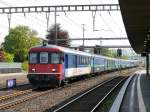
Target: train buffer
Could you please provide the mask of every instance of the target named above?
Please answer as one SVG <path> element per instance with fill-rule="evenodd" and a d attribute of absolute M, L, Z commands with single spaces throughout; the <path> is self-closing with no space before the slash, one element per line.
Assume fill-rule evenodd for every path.
<path fill-rule="evenodd" d="M 137 71 L 134 76 L 130 81 L 129 83 L 123 86 L 115 100 L 109 112 L 150 112 L 150 76 L 148 76 L 146 75 L 146 71 L 144 70 L 139 70 L 141 71 Z"/>

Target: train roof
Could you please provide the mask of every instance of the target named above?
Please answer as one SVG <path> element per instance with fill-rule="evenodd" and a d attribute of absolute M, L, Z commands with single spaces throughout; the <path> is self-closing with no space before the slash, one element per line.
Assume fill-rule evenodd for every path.
<path fill-rule="evenodd" d="M 48 44 L 48 45 L 45 46 L 41 45 L 35 46 L 30 49 L 30 50 L 36 48 L 51 48 L 58 49 L 58 50 L 66 53 L 79 54 L 80 55 L 93 56 L 89 53 L 88 53 L 81 51 L 71 49 L 59 46 L 53 45 Z"/>
<path fill-rule="evenodd" d="M 114 58 L 100 55 L 95 54 L 91 54 L 86 52 L 76 50 L 63 47 L 49 44 L 44 46 L 42 45 L 38 45 L 31 48 L 30 50 L 36 48 L 51 48 L 58 49 L 58 50 L 66 53 L 70 53 L 75 54 L 87 56 L 99 57 L 110 60 L 118 60 L 118 59 L 119 58 Z M 131 60 L 119 59 L 119 60 L 123 61 L 126 61 L 135 62 L 139 60 Z"/>

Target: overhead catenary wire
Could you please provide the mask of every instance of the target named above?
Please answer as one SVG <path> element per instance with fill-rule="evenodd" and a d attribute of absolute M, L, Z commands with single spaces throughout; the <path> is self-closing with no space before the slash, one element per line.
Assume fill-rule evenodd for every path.
<path fill-rule="evenodd" d="M 81 28 L 82 29 L 83 29 L 81 25 L 81 24 L 78 23 L 73 20 L 69 17 L 65 15 L 66 18 L 68 19 L 77 26 Z M 87 25 L 85 30 L 91 32 L 93 30 L 88 30 L 92 28 L 89 28 Z M 93 37 L 93 35 L 97 36 L 93 33 L 91 34 L 92 33 L 88 33 Z"/>
<path fill-rule="evenodd" d="M 34 23 L 36 19 L 36 21 L 41 21 L 39 22 L 36 23 L 40 26 L 43 26 L 42 22 L 43 24 L 43 22 L 46 23 L 46 21 L 44 21 L 38 18 L 31 15 L 30 16 L 30 17 L 34 18 Z M 12 7 L 13 5 L 3 1 L 4 0 L 1 0 L 0 3 L 1 4 L 3 4 L 7 6 Z M 27 17 L 27 14 L 24 13 L 24 17 L 28 18 Z M 16 18 L 15 19 L 16 21 Z M 17 19 L 18 19 L 18 18 L 17 17 Z M 22 20 L 22 19 L 21 18 L 21 20 Z"/>
<path fill-rule="evenodd" d="M 36 1 L 38 4 L 40 3 L 43 4 L 43 2 L 37 0 L 33 0 Z M 109 31 L 112 31 L 116 35 L 115 32 L 113 31 L 112 27 L 111 30 L 109 30 Z M 5 5 L 9 5 L 10 6 L 8 3 L 5 2 Z M 101 29 L 101 30 L 108 31 L 108 30 L 105 30 L 105 29 Z M 92 4 L 91 0 L 88 1 Z M 35 19 L 38 20 L 38 18 L 34 17 Z M 42 25 L 43 22 L 42 22 L 39 20 Z M 92 34 L 92 37 L 94 33 Z M 46 23 L 46 20 L 45 23 Z M 40 25 L 41 26 L 41 25 Z M 109 28 L 110 28 L 110 27 Z M 91 33 L 90 34 L 91 34 Z"/>
<path fill-rule="evenodd" d="M 126 30 L 122 30 L 124 29 L 120 27 L 120 26 L 115 20 L 111 13 L 112 12 L 109 12 L 110 18 L 111 16 L 112 21 L 117 27 L 121 32 L 122 33 L 124 31 Z"/>

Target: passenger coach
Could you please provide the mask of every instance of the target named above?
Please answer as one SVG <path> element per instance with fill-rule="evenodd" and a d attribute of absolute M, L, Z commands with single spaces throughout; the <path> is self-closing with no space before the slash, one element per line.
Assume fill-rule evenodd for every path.
<path fill-rule="evenodd" d="M 98 73 L 103 71 L 107 71 L 114 70 L 120 68 L 127 68 L 137 66 L 137 61 L 131 61 L 127 60 L 117 59 L 112 58 L 99 55 L 92 54 L 80 51 L 70 49 L 54 45 L 44 45 L 42 46 L 36 46 L 30 49 L 29 52 L 29 71 L 27 76 L 29 80 L 30 83 L 32 83 L 32 85 L 40 87 L 46 86 L 61 86 L 59 85 L 63 82 L 67 82 L 67 80 L 71 78 L 93 73 Z"/>

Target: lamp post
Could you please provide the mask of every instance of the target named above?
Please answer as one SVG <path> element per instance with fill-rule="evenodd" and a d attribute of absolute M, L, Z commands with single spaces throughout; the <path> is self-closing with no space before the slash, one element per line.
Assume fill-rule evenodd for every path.
<path fill-rule="evenodd" d="M 84 33 L 85 29 L 84 28 L 85 24 L 82 24 L 83 32 L 83 45 L 82 43 L 83 47 L 83 51 L 84 49 Z"/>
<path fill-rule="evenodd" d="M 148 31 L 148 33 L 147 37 L 145 41 L 146 47 L 146 74 L 148 77 L 149 73 L 149 53 L 150 39 L 150 31 Z"/>
<path fill-rule="evenodd" d="M 55 17 L 54 15 L 55 19 L 54 17 L 55 21 L 55 43 L 57 46 L 57 40 L 58 36 L 57 31 L 58 33 L 57 28 L 57 16 L 58 16 L 60 15 L 57 15 L 56 10 L 55 8 Z"/>

